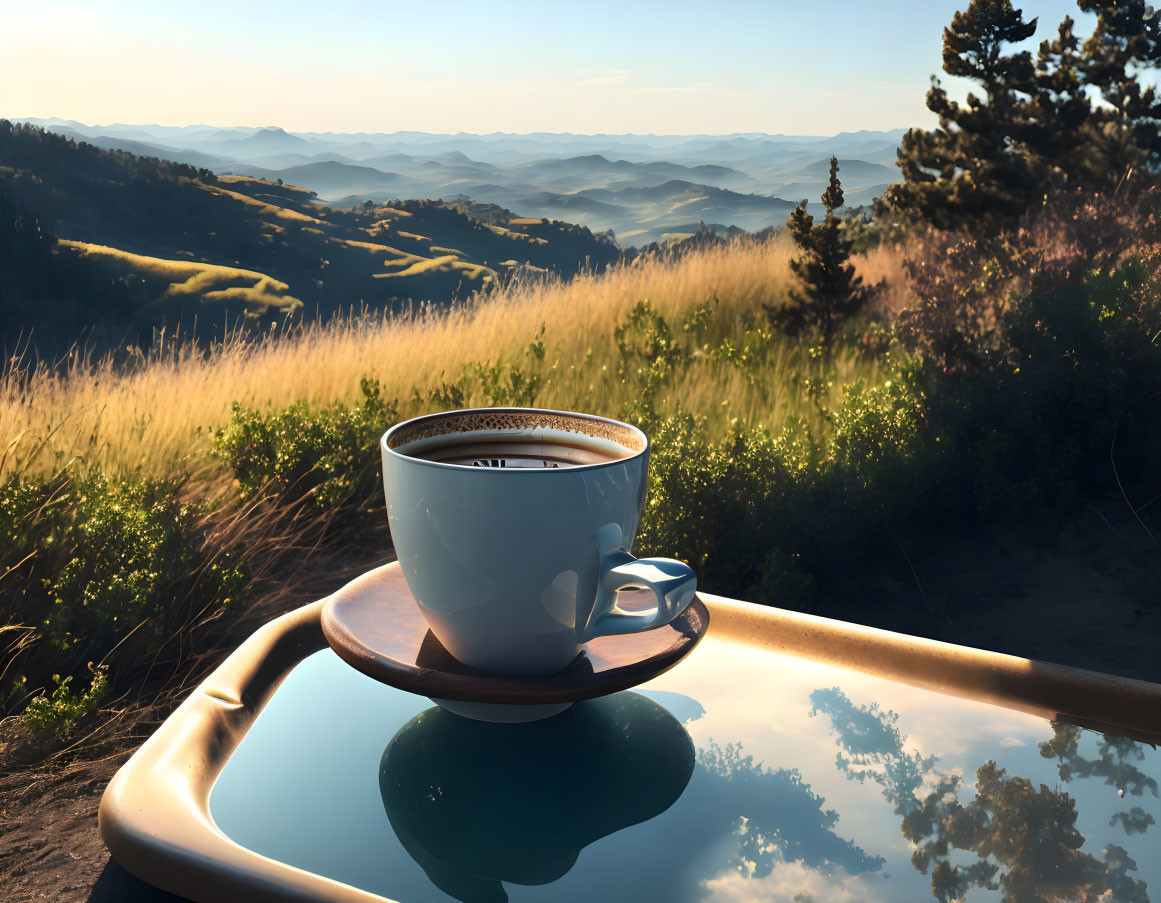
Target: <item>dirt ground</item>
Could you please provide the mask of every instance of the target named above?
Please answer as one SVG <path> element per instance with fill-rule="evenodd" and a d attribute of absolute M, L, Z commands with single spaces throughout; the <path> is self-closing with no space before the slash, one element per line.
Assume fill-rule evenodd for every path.
<path fill-rule="evenodd" d="M 159 687 L 151 704 L 124 711 L 80 743 L 81 751 L 36 764 L 45 754 L 12 739 L 21 735 L 8 724 L 0 723 L 0 903 L 26 903 L 30 901 L 109 903 L 160 903 L 182 899 L 150 887 L 126 872 L 109 855 L 98 832 L 97 813 L 102 793 L 117 769 L 212 668 L 257 627 L 278 615 L 332 593 L 360 573 L 395 558 L 387 545 L 360 549 L 354 556 L 318 558 L 309 570 L 300 570 L 291 585 L 263 600 L 216 643 L 192 672 L 183 675 L 180 689 L 170 681 Z"/>
<path fill-rule="evenodd" d="M 1086 506 L 1062 523 L 1048 514 L 1016 527 L 988 528 L 941 538 L 899 537 L 899 557 L 882 562 L 819 601 L 814 613 L 1019 655 L 1161 682 L 1161 545 L 1153 538 L 1161 534 L 1116 497 Z M 97 832 L 96 811 L 107 781 L 165 713 L 145 712 L 107 743 L 65 765 L 32 768 L 0 757 L 0 900 L 9 903 L 29 901 L 149 902 L 178 900 L 142 884 L 110 860 Z M 326 594 L 354 575 L 349 572 L 319 581 L 315 596 L 302 595 L 296 605 Z M 235 646 L 252 625 L 231 640 Z"/>
<path fill-rule="evenodd" d="M 973 647 L 1161 683 L 1161 525 L 1128 507 L 1118 494 L 1090 500 L 1062 522 L 1043 509 L 1021 525 L 983 527 L 951 536 L 898 538 L 898 557 L 868 570 L 822 600 L 814 613 Z"/>
<path fill-rule="evenodd" d="M 95 903 L 175 901 L 180 898 L 156 890 L 132 877 L 110 859 L 96 827 L 96 812 L 104 787 L 131 750 L 125 750 L 119 756 L 94 762 L 80 762 L 49 773 L 16 773 L 0 777 L 0 896 L 3 901 L 91 901 Z"/>

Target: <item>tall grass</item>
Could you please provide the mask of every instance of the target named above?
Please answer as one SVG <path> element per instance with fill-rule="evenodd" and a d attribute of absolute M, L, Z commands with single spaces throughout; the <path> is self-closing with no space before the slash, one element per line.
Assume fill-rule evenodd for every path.
<path fill-rule="evenodd" d="M 538 366 L 544 385 L 535 403 L 615 414 L 629 398 L 617 375 L 618 354 L 612 331 L 638 301 L 647 300 L 678 330 L 696 306 L 709 302 L 716 309 L 705 341 L 713 343 L 741 330 L 745 317 L 762 317 L 762 304 L 780 305 L 791 286 L 791 247 L 780 239 L 757 245 L 737 243 L 673 259 L 651 259 L 566 281 L 523 282 L 446 311 L 427 306 L 403 316 L 349 319 L 272 334 L 261 342 L 230 340 L 208 350 L 179 342 L 159 347 L 133 361 L 91 360 L 79 351 L 55 366 L 28 371 L 10 366 L 0 379 L 0 478 L 14 472 L 44 474 L 77 457 L 111 475 L 163 477 L 185 470 L 197 481 L 214 479 L 219 467 L 210 454 L 210 433 L 228 419 L 232 403 L 279 408 L 298 401 L 318 404 L 357 397 L 362 376 L 380 380 L 384 398 L 400 398 L 408 414 L 430 405 L 430 389 L 457 379 L 470 365 L 493 362 L 514 366 Z M 797 386 L 800 376 L 816 375 L 820 365 L 800 345 L 776 341 L 758 378 L 705 356 L 694 356 L 665 400 L 720 424 L 735 419 L 777 426 L 788 416 L 812 416 L 813 405 Z M 876 366 L 848 349 L 835 354 L 828 363 L 835 386 L 873 373 Z M 871 279 L 899 273 L 898 259 L 880 250 L 863 262 Z M 541 333 L 544 361 L 531 361 L 526 348 Z M 487 403 L 470 385 L 466 403 Z"/>

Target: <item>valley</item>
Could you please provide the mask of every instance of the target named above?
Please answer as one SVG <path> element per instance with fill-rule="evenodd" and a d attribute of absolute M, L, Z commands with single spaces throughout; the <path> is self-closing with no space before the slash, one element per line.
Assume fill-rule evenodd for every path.
<path fill-rule="evenodd" d="M 731 227 L 754 231 L 783 224 L 789 211 L 805 198 L 817 213 L 831 154 L 839 156 L 849 207 L 867 205 L 899 176 L 894 157 L 904 130 L 842 133 L 827 137 L 752 134 L 707 136 L 529 134 L 445 135 L 410 132 L 383 134 L 291 133 L 277 127 L 255 128 L 170 127 L 117 124 L 94 127 L 70 120 L 30 119 L 25 121 L 98 147 L 179 162 L 212 170 L 217 175 L 235 175 L 304 187 L 317 195 L 318 201 L 337 208 L 401 199 L 465 199 L 502 206 L 524 217 L 568 221 L 601 232 L 611 231 L 622 248 L 687 237 L 703 222 L 720 231 Z"/>

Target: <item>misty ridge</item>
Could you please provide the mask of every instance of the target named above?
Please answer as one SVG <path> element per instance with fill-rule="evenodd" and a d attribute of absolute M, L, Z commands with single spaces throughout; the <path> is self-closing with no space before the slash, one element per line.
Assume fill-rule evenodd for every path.
<path fill-rule="evenodd" d="M 98 147 L 189 164 L 222 175 L 236 175 L 299 186 L 314 192 L 319 201 L 336 208 L 401 199 L 430 198 L 500 205 L 522 216 L 577 223 L 598 232 L 612 232 L 622 248 L 689 236 L 704 222 L 720 233 L 732 228 L 753 231 L 784 224 L 788 212 L 806 198 L 813 213 L 822 210 L 816 201 L 827 185 L 830 155 L 839 157 L 848 209 L 866 206 L 899 176 L 895 157 L 904 130 L 844 132 L 833 136 L 793 136 L 752 133 L 728 135 L 586 135 L 563 133 L 435 134 L 403 131 L 387 134 L 311 132 L 293 133 L 280 128 L 134 125 L 91 126 L 73 120 L 28 118 L 19 120 Z"/>

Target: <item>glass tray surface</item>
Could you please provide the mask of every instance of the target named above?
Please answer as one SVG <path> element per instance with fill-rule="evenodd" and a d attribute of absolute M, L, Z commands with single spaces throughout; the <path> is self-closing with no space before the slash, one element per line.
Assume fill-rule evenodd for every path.
<path fill-rule="evenodd" d="M 349 667 L 327 648 L 306 658 L 289 673 L 226 763 L 211 793 L 210 812 L 225 835 L 254 852 L 397 901 L 774 901 L 824 903 L 950 900 L 1074 900 L 1135 903 L 1161 898 L 1160 751 L 1143 743 L 710 637 L 681 665 L 635 690 L 577 704 L 555 719 L 524 725 L 474 723 L 435 708 L 429 700 L 381 684 Z"/>

